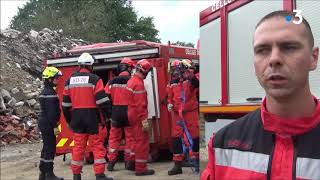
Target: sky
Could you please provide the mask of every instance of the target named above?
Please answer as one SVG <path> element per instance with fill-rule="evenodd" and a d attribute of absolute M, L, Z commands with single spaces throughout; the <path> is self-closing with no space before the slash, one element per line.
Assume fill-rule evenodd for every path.
<path fill-rule="evenodd" d="M 199 12 L 214 4 L 215 0 L 191 0 L 187 1 L 177 0 L 150 1 L 142 0 L 134 0 L 132 4 L 139 17 L 142 16 L 150 16 L 154 17 L 154 22 L 156 29 L 160 30 L 159 35 L 162 43 L 166 43 L 169 41 L 174 42 L 178 41 L 189 42 L 196 44 L 196 43 L 199 38 Z M 1 29 L 4 29 L 8 27 L 11 19 L 18 11 L 18 7 L 22 8 L 28 0 L 1 0 Z"/>

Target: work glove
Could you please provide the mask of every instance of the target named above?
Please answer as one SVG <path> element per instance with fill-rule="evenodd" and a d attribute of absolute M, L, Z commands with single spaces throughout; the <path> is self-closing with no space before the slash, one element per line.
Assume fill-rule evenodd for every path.
<path fill-rule="evenodd" d="M 173 104 L 167 104 L 168 111 L 171 112 L 173 108 Z"/>
<path fill-rule="evenodd" d="M 148 119 L 144 119 L 142 122 L 142 128 L 144 132 L 148 132 L 150 128 L 149 125 Z"/>
<path fill-rule="evenodd" d="M 54 131 L 54 135 L 57 136 L 60 132 L 59 128 L 57 127 L 53 129 Z"/>

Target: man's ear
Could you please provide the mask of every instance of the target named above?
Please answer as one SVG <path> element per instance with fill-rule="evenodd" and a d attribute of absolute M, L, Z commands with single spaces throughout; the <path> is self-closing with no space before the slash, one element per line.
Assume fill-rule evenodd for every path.
<path fill-rule="evenodd" d="M 312 55 L 311 59 L 310 70 L 312 71 L 316 69 L 317 67 L 318 60 L 319 54 L 319 49 L 318 47 L 314 47 L 312 51 Z"/>

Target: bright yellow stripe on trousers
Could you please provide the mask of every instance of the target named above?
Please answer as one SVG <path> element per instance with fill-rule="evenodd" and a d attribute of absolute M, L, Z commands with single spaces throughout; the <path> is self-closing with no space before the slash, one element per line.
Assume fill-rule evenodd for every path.
<path fill-rule="evenodd" d="M 69 146 L 73 147 L 74 145 L 74 141 L 72 141 Z"/>
<path fill-rule="evenodd" d="M 58 147 L 63 147 L 66 142 L 67 142 L 68 138 L 61 138 L 57 145 L 55 146 Z"/>

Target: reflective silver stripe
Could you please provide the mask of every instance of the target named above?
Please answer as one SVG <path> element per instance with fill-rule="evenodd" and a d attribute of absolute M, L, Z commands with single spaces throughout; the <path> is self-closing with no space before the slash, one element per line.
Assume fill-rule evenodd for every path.
<path fill-rule="evenodd" d="M 180 84 L 178 83 L 175 83 L 171 84 L 171 86 L 178 86 Z"/>
<path fill-rule="evenodd" d="M 94 164 L 101 163 L 106 163 L 106 161 L 103 157 L 103 159 L 96 159 L 94 160 Z"/>
<path fill-rule="evenodd" d="M 74 165 L 79 166 L 83 166 L 83 161 L 79 161 L 71 160 L 71 164 Z"/>
<path fill-rule="evenodd" d="M 126 89 L 127 89 L 135 94 L 139 94 L 144 93 L 147 91 L 145 90 L 135 91 L 132 89 L 127 87 Z"/>
<path fill-rule="evenodd" d="M 136 158 L 135 162 L 143 163 L 147 163 L 147 160 L 137 159 Z"/>
<path fill-rule="evenodd" d="M 299 158 L 298 156 L 296 164 L 296 174 L 298 178 L 305 179 L 320 179 L 320 159 L 303 158 Z"/>
<path fill-rule="evenodd" d="M 111 84 L 113 85 L 109 86 L 110 88 L 115 87 L 125 88 L 126 86 L 126 84 Z"/>
<path fill-rule="evenodd" d="M 118 150 L 111 148 L 109 148 L 109 152 L 112 153 L 116 152 Z"/>
<path fill-rule="evenodd" d="M 58 96 L 56 95 L 41 95 L 38 97 L 43 98 L 58 98 Z"/>
<path fill-rule="evenodd" d="M 126 87 L 126 89 L 132 92 L 133 92 L 133 89 L 132 89 L 128 87 Z"/>
<path fill-rule="evenodd" d="M 216 164 L 222 166 L 227 166 L 240 169 L 252 171 L 266 174 L 267 172 L 268 165 L 269 159 L 269 155 L 251 152 L 239 151 L 240 150 L 231 149 L 227 149 L 215 148 L 215 156 Z"/>
<path fill-rule="evenodd" d="M 105 97 L 96 101 L 96 104 L 101 104 L 107 101 L 109 101 L 109 98 L 107 97 Z"/>
<path fill-rule="evenodd" d="M 133 91 L 134 94 L 139 94 L 146 93 L 146 90 L 143 90 L 139 91 Z"/>
<path fill-rule="evenodd" d="M 48 162 L 46 163 L 50 162 L 54 162 L 54 160 L 53 159 L 49 160 L 48 160 L 41 158 L 40 161 L 44 162 Z"/>
<path fill-rule="evenodd" d="M 62 102 L 62 106 L 65 107 L 71 107 L 72 105 L 72 103 L 70 103 Z"/>
<path fill-rule="evenodd" d="M 90 87 L 94 88 L 96 86 L 91 83 L 85 83 L 83 84 L 71 84 L 70 83 L 69 88 L 80 87 Z"/>

